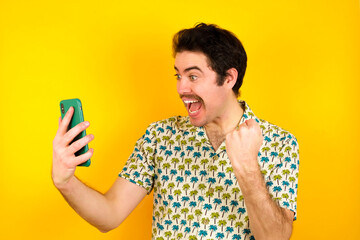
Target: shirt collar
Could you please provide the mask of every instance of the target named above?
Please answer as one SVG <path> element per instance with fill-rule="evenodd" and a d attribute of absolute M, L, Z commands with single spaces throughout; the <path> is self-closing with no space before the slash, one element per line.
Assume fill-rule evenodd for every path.
<path fill-rule="evenodd" d="M 239 125 L 240 125 L 245 122 L 245 121 L 251 119 L 255 119 L 259 124 L 259 120 L 253 112 L 247 103 L 243 100 L 239 100 L 239 104 L 241 105 L 244 110 L 244 112 L 242 117 L 239 123 Z"/>

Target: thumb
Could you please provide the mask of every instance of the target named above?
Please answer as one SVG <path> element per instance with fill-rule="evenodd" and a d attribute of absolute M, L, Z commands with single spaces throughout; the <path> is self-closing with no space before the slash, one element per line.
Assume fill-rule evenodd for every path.
<path fill-rule="evenodd" d="M 254 127 L 257 128 L 260 126 L 258 122 L 254 119 L 249 119 L 244 122 L 248 125 L 246 126 L 250 128 Z"/>

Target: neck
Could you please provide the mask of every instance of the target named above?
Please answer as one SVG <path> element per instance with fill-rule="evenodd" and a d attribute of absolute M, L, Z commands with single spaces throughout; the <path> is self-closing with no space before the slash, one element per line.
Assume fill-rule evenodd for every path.
<path fill-rule="evenodd" d="M 240 105 L 237 100 L 233 101 L 232 101 L 224 111 L 222 115 L 218 117 L 214 120 L 213 121 L 208 123 L 204 126 L 207 131 L 211 131 L 214 130 L 220 131 L 224 135 L 225 135 L 237 127 L 244 112 L 244 111 Z"/>
<path fill-rule="evenodd" d="M 214 148 L 217 149 L 224 140 L 227 133 L 228 133 L 235 129 L 238 125 L 244 112 L 244 111 L 238 102 L 236 98 L 228 104 L 227 104 L 225 110 L 224 108 L 223 114 L 211 122 L 207 123 L 204 127 L 206 131 L 208 137 Z"/>

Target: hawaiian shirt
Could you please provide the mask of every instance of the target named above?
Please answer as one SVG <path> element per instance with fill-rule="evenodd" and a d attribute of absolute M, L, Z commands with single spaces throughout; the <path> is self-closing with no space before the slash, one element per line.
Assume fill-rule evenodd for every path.
<path fill-rule="evenodd" d="M 225 142 L 215 151 L 208 139 L 204 128 L 192 126 L 188 117 L 177 116 L 150 124 L 145 133 L 136 143 L 135 148 L 124 167 L 118 175 L 146 189 L 149 193 L 154 189 L 152 232 L 152 240 L 173 239 L 232 239 L 255 239 L 251 232 L 245 201 L 227 155 Z M 294 212 L 296 217 L 296 209 L 299 156 L 299 150 L 296 138 L 289 132 L 264 120 L 258 119 L 244 100 L 239 102 L 245 111 L 239 124 L 246 120 L 252 118 L 259 122 L 264 139 L 258 155 L 258 162 L 270 195 L 277 204 Z"/>

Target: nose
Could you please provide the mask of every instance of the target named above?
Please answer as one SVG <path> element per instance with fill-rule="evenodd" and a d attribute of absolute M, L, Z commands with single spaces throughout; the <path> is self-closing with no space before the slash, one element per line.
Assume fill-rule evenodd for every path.
<path fill-rule="evenodd" d="M 182 79 L 177 80 L 177 91 L 179 95 L 182 95 L 191 93 L 191 88 L 190 83 L 186 78 L 182 78 Z"/>

